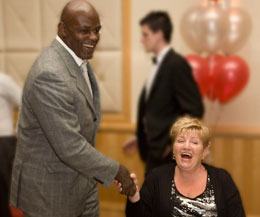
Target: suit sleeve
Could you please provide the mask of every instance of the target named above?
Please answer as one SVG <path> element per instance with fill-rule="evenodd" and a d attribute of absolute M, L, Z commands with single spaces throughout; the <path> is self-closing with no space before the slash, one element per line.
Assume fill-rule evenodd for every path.
<path fill-rule="evenodd" d="M 138 111 L 137 126 L 137 130 L 136 134 L 139 150 L 140 155 L 142 160 L 145 162 L 146 162 L 147 158 L 147 149 L 144 126 L 143 119 L 145 115 L 145 90 L 143 87 L 143 89 L 140 96 L 138 104 Z"/>
<path fill-rule="evenodd" d="M 61 161 L 62 161 L 70 167 L 79 172 L 87 176 L 91 177 L 105 186 L 109 186 L 112 182 L 117 173 L 119 165 L 117 162 L 107 157 L 98 151 L 90 144 L 87 141 L 80 133 L 80 127 L 77 114 L 75 113 L 73 92 L 67 82 L 62 80 L 58 75 L 47 72 L 43 72 L 36 78 L 28 95 L 28 97 L 32 110 L 36 117 L 49 143 Z"/>
<path fill-rule="evenodd" d="M 179 64 L 174 66 L 175 70 L 173 82 L 174 82 L 174 94 L 181 108 L 179 109 L 182 111 L 183 115 L 187 114 L 192 116 L 195 117 L 201 118 L 203 116 L 204 110 L 204 109 L 201 97 L 199 91 L 198 87 L 192 75 L 192 72 L 190 66 L 183 60 L 179 62 Z"/>

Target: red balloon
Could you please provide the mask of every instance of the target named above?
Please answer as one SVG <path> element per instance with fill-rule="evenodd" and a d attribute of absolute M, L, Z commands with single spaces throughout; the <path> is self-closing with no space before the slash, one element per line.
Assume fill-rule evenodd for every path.
<path fill-rule="evenodd" d="M 217 96 L 220 102 L 221 103 L 225 103 L 227 102 L 238 94 L 245 86 L 248 81 L 249 77 L 249 68 L 247 64 L 243 59 L 238 56 L 229 56 L 220 61 L 217 65 L 215 69 L 216 70 L 217 70 L 218 77 L 216 81 L 215 85 L 217 92 Z"/>
<path fill-rule="evenodd" d="M 216 70 L 216 68 L 219 62 L 224 59 L 224 56 L 216 54 L 209 56 L 206 58 L 207 66 L 207 72 L 209 79 L 209 87 L 206 94 L 209 99 L 214 101 L 215 100 L 217 99 L 216 87 L 216 83 L 218 76 L 218 70 Z"/>
<path fill-rule="evenodd" d="M 194 78 L 197 83 L 198 84 L 201 95 L 202 96 L 204 96 L 206 93 L 209 87 L 209 77 L 207 73 L 207 67 L 205 59 L 198 55 L 192 54 L 188 55 L 187 54 L 186 58 L 192 69 Z"/>

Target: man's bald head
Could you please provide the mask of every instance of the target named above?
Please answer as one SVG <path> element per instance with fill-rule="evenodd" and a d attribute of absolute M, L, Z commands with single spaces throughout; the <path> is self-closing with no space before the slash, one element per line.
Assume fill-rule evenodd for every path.
<path fill-rule="evenodd" d="M 83 59 L 91 59 L 96 45 L 99 39 L 99 31 L 101 28 L 99 16 L 95 9 L 88 1 L 84 0 L 72 0 L 66 4 L 61 14 L 60 22 L 58 26 L 58 34 L 61 39 L 75 52 L 77 56 Z"/>
<path fill-rule="evenodd" d="M 95 9 L 88 1 L 84 0 L 70 0 L 65 6 L 61 14 L 60 21 L 61 22 L 66 23 L 64 24 L 69 24 L 69 23 L 73 17 L 81 11 L 84 11 L 88 13 L 94 13 L 97 15 L 98 15 Z"/>

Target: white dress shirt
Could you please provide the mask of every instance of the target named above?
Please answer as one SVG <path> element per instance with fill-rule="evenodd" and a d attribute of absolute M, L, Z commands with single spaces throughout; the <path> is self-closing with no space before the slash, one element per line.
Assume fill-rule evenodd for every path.
<path fill-rule="evenodd" d="M 56 39 L 68 52 L 69 52 L 79 67 L 80 67 L 86 81 L 90 91 L 91 96 L 93 97 L 93 94 L 91 85 L 88 73 L 87 66 L 86 66 L 88 62 L 86 61 L 88 60 L 84 60 L 78 57 L 74 52 L 74 51 L 69 48 L 57 34 Z"/>
<path fill-rule="evenodd" d="M 19 87 L 11 77 L 6 74 L 0 72 L 0 135 L 1 137 L 8 136 L 12 136 L 14 133 L 14 108 L 16 107 L 20 107 L 21 104 L 22 92 L 21 88 Z"/>
<path fill-rule="evenodd" d="M 148 76 L 145 86 L 146 90 L 145 92 L 146 100 L 148 99 L 153 83 L 156 76 L 159 68 L 165 56 L 171 48 L 170 46 L 166 46 L 157 56 L 156 58 L 156 62 L 153 66 L 151 71 Z"/>

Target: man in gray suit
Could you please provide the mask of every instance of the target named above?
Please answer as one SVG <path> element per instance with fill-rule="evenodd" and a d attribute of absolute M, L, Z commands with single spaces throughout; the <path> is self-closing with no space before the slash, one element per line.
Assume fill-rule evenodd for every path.
<path fill-rule="evenodd" d="M 115 179 L 122 184 L 123 193 L 127 195 L 133 195 L 136 189 L 127 169 L 115 161 L 105 156 L 94 148 L 94 142 L 100 120 L 100 106 L 98 88 L 93 72 L 88 63 L 84 66 L 86 60 L 92 58 L 94 50 L 99 39 L 99 32 L 101 28 L 99 17 L 93 6 L 84 0 L 72 0 L 63 9 L 58 27 L 58 35 L 49 48 L 43 51 L 32 66 L 25 83 L 18 127 L 18 142 L 13 171 L 11 194 L 11 204 L 21 209 L 27 217 L 75 217 L 98 216 L 98 201 L 97 182 L 108 187 Z"/>

